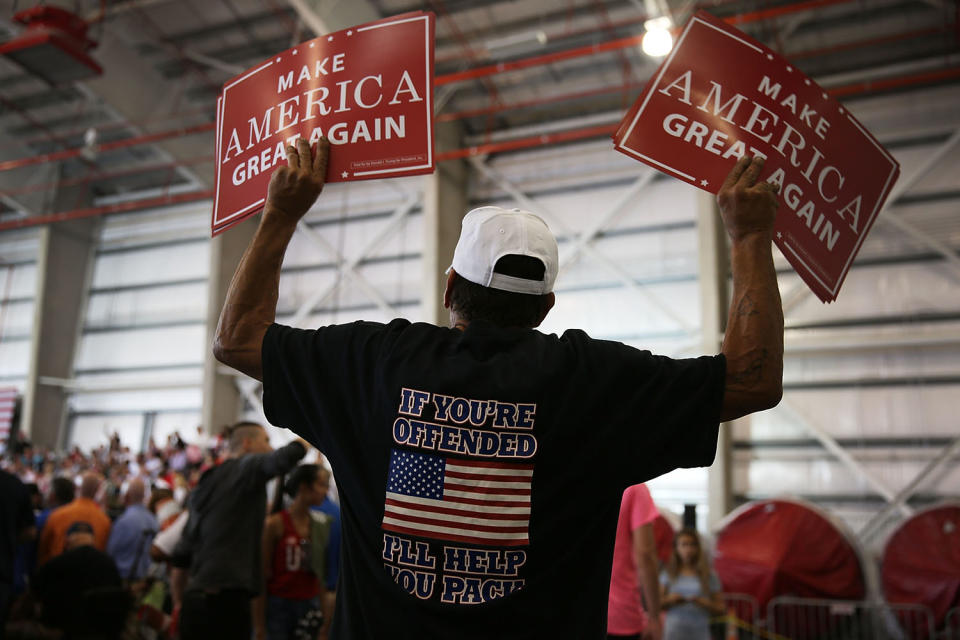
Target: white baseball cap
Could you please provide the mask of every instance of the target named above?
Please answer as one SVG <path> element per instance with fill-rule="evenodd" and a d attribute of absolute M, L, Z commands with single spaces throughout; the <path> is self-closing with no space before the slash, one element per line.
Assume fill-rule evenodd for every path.
<path fill-rule="evenodd" d="M 556 240 L 544 221 L 532 213 L 518 209 L 506 209 L 495 206 L 485 206 L 471 210 L 463 219 L 461 233 L 456 247 L 451 267 L 459 275 L 476 284 L 509 292 L 534 295 L 543 295 L 552 291 L 558 270 L 558 250 Z M 498 260 L 507 255 L 519 255 L 532 257 L 541 261 L 545 268 L 543 280 L 533 280 L 496 273 L 494 268 Z"/>

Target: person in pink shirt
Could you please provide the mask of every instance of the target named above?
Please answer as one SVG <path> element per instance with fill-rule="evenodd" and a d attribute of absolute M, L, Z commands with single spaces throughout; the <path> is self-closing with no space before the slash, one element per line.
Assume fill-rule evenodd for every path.
<path fill-rule="evenodd" d="M 659 565 L 653 531 L 653 521 L 660 515 L 645 484 L 637 484 L 627 488 L 623 494 L 616 535 L 608 607 L 607 637 L 661 640 L 662 630 L 660 616 L 660 591 L 658 581 Z"/>

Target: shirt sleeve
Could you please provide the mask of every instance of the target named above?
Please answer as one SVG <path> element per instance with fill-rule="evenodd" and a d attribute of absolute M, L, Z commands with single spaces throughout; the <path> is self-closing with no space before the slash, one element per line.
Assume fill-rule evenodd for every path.
<path fill-rule="evenodd" d="M 678 468 L 702 467 L 711 465 L 715 457 L 720 414 L 725 386 L 726 361 L 722 354 L 689 359 L 676 359 L 655 355 L 617 343 L 603 343 L 597 355 L 602 360 L 590 370 L 599 372 L 593 384 L 601 385 L 608 400 L 602 420 L 597 420 L 600 429 L 615 429 L 614 433 L 602 434 L 617 450 L 610 455 L 619 463 L 613 471 L 617 474 L 620 486 L 639 484 Z"/>
<path fill-rule="evenodd" d="M 294 441 L 269 453 L 245 455 L 239 459 L 243 476 L 248 482 L 263 484 L 269 479 L 289 472 L 306 454 L 306 450 L 301 442 Z"/>
<path fill-rule="evenodd" d="M 376 390 L 377 365 L 382 354 L 408 322 L 396 320 L 387 325 L 371 322 L 358 322 L 306 330 L 275 324 L 267 329 L 262 345 L 263 381 L 263 400 L 266 417 L 273 425 L 290 429 L 326 453 L 331 444 L 334 427 L 342 433 L 349 431 L 349 427 L 364 423 L 372 404 L 371 399 Z"/>
<path fill-rule="evenodd" d="M 633 505 L 630 516 L 630 530 L 634 531 L 647 524 L 651 523 L 658 517 L 659 513 L 645 484 L 631 486 L 628 490 L 631 494 Z"/>

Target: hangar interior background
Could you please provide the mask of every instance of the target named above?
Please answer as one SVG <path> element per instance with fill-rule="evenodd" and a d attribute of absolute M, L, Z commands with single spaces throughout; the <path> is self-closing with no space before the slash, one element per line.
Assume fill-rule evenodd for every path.
<path fill-rule="evenodd" d="M 806 498 L 841 518 L 873 549 L 909 512 L 960 494 L 960 257 L 960 4 L 955 0 L 727 0 L 643 2 L 639 0 L 266 0 L 56 2 L 87 17 L 103 74 L 53 83 L 0 56 L 0 384 L 23 395 L 22 426 L 35 442 L 49 446 L 97 446 L 115 431 L 134 449 L 171 433 L 192 434 L 199 424 L 214 432 L 240 415 L 262 420 L 258 386 L 215 365 L 209 353 L 211 333 L 234 262 L 253 230 L 250 222 L 210 240 L 214 105 L 222 82 L 276 52 L 325 32 L 410 10 L 436 12 L 436 127 L 439 152 L 449 155 L 433 176 L 329 185 L 295 236 L 282 273 L 279 321 L 303 325 L 398 317 L 446 323 L 437 297 L 462 215 L 469 206 L 487 202 L 540 212 L 560 239 L 558 303 L 542 330 L 558 333 L 569 327 L 671 356 L 716 352 L 727 273 L 710 197 L 613 151 L 609 135 L 659 63 L 638 48 L 646 19 L 665 14 L 681 25 L 695 9 L 705 8 L 782 53 L 834 95 L 895 155 L 902 167 L 901 180 L 858 255 L 836 303 L 822 305 L 775 251 L 786 318 L 785 396 L 779 407 L 731 425 L 714 468 L 673 472 L 650 483 L 656 502 L 675 511 L 695 502 L 705 527 L 745 501 L 787 494 Z M 0 2 L 0 38 L 20 33 L 12 15 L 29 3 Z"/>

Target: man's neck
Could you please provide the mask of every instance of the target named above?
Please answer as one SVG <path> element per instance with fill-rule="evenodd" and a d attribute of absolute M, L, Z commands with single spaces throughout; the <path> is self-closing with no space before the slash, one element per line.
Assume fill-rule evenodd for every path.
<path fill-rule="evenodd" d="M 469 321 L 459 316 L 456 312 L 451 309 L 449 316 L 449 324 L 450 328 L 459 330 L 460 331 L 465 331 L 469 325 Z"/>

